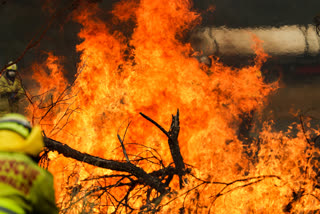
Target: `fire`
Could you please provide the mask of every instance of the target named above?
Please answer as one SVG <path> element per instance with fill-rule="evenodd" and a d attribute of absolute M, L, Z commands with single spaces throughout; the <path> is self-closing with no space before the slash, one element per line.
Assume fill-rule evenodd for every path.
<path fill-rule="evenodd" d="M 81 61 L 74 81 L 68 85 L 57 57 L 50 53 L 45 65 L 35 65 L 33 79 L 39 83 L 39 94 L 46 93 L 43 99 L 34 102 L 28 109 L 35 123 L 41 124 L 47 136 L 58 140 L 80 151 L 107 159 L 125 160 L 116 134 L 123 135 L 128 121 L 132 121 L 125 139 L 125 145 L 131 159 L 144 155 L 148 152 L 138 144 L 157 150 L 166 165 L 172 162 L 166 136 L 139 115 L 141 111 L 168 129 L 170 124 L 169 117 L 178 107 L 181 113 L 180 147 L 185 163 L 194 166 L 193 174 L 197 177 L 217 184 L 203 183 L 202 187 L 187 195 L 186 190 L 194 188 L 201 182 L 189 175 L 187 187 L 177 192 L 176 199 L 167 197 L 162 204 L 172 201 L 161 209 L 161 213 L 178 213 L 184 202 L 184 199 L 188 200 L 184 206 L 192 213 L 212 212 L 217 213 L 248 213 L 283 212 L 283 206 L 288 204 L 292 198 L 293 188 L 297 193 L 302 186 L 305 191 L 313 192 L 311 179 L 313 170 L 307 170 L 308 174 L 301 174 L 301 167 L 310 166 L 310 159 L 304 151 L 309 148 L 302 131 L 297 138 L 291 139 L 282 133 L 274 133 L 266 127 L 260 134 L 262 140 L 255 167 L 245 156 L 242 143 L 237 138 L 237 131 L 242 113 L 262 108 L 267 96 L 278 88 L 276 84 L 266 85 L 259 74 L 260 68 L 267 57 L 261 47 L 262 42 L 253 35 L 253 45 L 257 55 L 254 65 L 238 69 L 225 66 L 217 59 L 213 57 L 213 64 L 206 73 L 195 58 L 190 44 L 181 41 L 185 31 L 193 27 L 200 22 L 200 15 L 192 10 L 192 3 L 187 0 L 170 0 L 166 1 L 154 0 L 133 1 L 127 0 L 115 4 L 113 11 L 113 23 L 105 23 L 95 15 L 101 12 L 97 4 L 82 8 L 73 15 L 74 20 L 83 26 L 78 35 L 83 41 L 75 48 L 81 52 Z M 76 213 L 84 206 L 88 206 L 94 212 L 111 213 L 114 208 L 107 206 L 98 206 L 114 199 L 110 197 L 101 198 L 98 202 L 86 201 L 86 192 L 79 193 L 81 188 L 110 183 L 113 179 L 106 179 L 86 181 L 90 176 L 111 175 L 112 171 L 97 168 L 65 158 L 51 152 L 49 170 L 54 174 L 57 201 L 63 212 Z M 312 208 L 315 198 L 308 194 L 292 207 L 297 210 Z M 130 36 L 112 29 L 111 26 L 130 21 L 135 22 Z M 131 197 L 136 197 L 135 203 L 130 205 L 137 209 L 142 205 L 145 199 L 133 195 L 138 192 L 133 192 Z M 154 166 L 142 161 L 137 164 L 148 172 L 155 170 Z M 113 197 L 123 198 L 128 189 L 119 187 Z M 67 208 L 67 201 L 73 198 L 80 201 L 71 208 Z M 175 179 L 172 187 L 178 187 L 178 179 Z M 248 187 L 237 188 L 252 182 Z M 221 196 L 215 197 L 219 192 Z"/>
<path fill-rule="evenodd" d="M 66 89 L 67 83 L 64 78 L 63 73 L 63 69 L 59 62 L 62 60 L 50 53 L 48 55 L 46 62 L 42 64 L 34 63 L 32 69 L 35 71 L 32 77 L 39 85 L 39 89 L 31 88 L 30 93 L 36 96 L 31 97 L 31 105 L 28 106 L 28 112 L 30 113 L 30 117 L 32 117 L 32 122 L 36 122 L 38 123 L 44 120 L 50 124 L 44 125 L 48 127 L 41 127 L 47 130 L 51 130 L 54 125 L 52 122 L 55 118 L 59 114 L 60 108 L 54 108 L 53 104 L 59 99 L 63 99 L 65 97 L 61 92 Z"/>

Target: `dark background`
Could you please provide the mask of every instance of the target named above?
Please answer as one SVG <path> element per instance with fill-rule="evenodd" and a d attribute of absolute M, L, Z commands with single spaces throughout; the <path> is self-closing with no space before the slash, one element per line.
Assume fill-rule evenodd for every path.
<path fill-rule="evenodd" d="M 244 0 L 207 0 L 201 1 L 195 0 L 195 6 L 204 10 L 210 4 L 216 5 L 216 9 L 212 15 L 207 15 L 203 21 L 204 25 L 225 25 L 230 27 L 275 26 L 298 24 L 304 25 L 312 22 L 312 20 L 315 15 L 320 13 L 320 1 L 316 0 Z"/>
<path fill-rule="evenodd" d="M 215 11 L 210 13 L 204 13 L 202 25 L 208 26 L 218 26 L 225 25 L 229 27 L 270 26 L 276 26 L 296 24 L 301 24 L 303 25 L 312 23 L 312 19 L 315 15 L 320 13 L 320 0 L 269 0 L 265 1 L 251 0 L 195 0 L 194 3 L 195 10 L 205 12 L 210 5 L 215 5 Z M 0 22 L 1 28 L 0 51 L 0 64 L 2 66 L 9 61 L 19 57 L 31 39 L 35 36 L 46 26 L 50 19 L 51 15 L 50 11 L 54 11 L 66 7 L 66 3 L 72 1 L 58 0 L 53 1 L 45 0 L 0 0 Z M 52 51 L 57 55 L 68 56 L 65 64 L 68 70 L 75 69 L 78 56 L 75 52 L 75 45 L 80 42 L 77 36 L 80 26 L 68 20 L 64 20 L 64 16 L 55 20 L 55 24 L 51 26 L 45 37 L 38 46 L 26 54 L 19 64 L 20 68 L 27 69 L 31 62 L 35 60 L 39 60 L 43 52 Z M 118 1 L 100 0 L 100 6 L 105 9 L 106 13 L 112 8 L 112 4 Z"/>

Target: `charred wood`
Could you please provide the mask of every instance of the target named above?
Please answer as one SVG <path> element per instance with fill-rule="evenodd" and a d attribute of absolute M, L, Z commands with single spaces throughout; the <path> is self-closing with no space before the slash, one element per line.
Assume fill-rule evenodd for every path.
<path fill-rule="evenodd" d="M 49 138 L 45 138 L 45 146 L 51 151 L 56 151 L 66 157 L 72 158 L 79 161 L 84 162 L 91 165 L 103 168 L 117 171 L 126 172 L 131 174 L 138 178 L 140 182 L 153 188 L 162 194 L 168 192 L 167 186 L 161 182 L 158 178 L 146 173 L 142 168 L 138 167 L 131 163 L 112 160 L 108 160 L 95 156 L 85 153 L 80 152 L 72 148 L 67 145 Z"/>
<path fill-rule="evenodd" d="M 171 154 L 172 157 L 177 171 L 177 175 L 179 176 L 180 189 L 183 188 L 183 183 L 184 183 L 183 179 L 183 175 L 187 174 L 186 173 L 186 170 L 182 155 L 181 154 L 178 140 L 179 130 L 180 132 L 179 119 L 179 110 L 177 110 L 177 114 L 176 115 L 172 115 L 172 121 L 171 126 L 169 132 L 168 132 L 161 126 L 156 122 L 149 117 L 140 112 L 140 116 L 141 115 L 160 129 L 168 138 L 168 142 Z"/>
<path fill-rule="evenodd" d="M 172 157 L 174 161 L 176 168 L 178 172 L 179 179 L 180 185 L 180 189 L 183 188 L 183 178 L 182 178 L 185 173 L 185 166 L 182 155 L 181 154 L 178 140 L 179 130 L 180 132 L 179 119 L 179 110 L 177 110 L 177 114 L 176 115 L 172 115 L 172 122 L 171 127 L 169 133 L 170 137 L 168 140 L 169 145 Z"/>

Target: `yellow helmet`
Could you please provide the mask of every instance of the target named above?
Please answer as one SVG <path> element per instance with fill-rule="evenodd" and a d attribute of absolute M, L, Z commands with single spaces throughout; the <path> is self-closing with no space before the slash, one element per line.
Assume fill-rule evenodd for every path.
<path fill-rule="evenodd" d="M 16 64 L 13 64 L 9 66 L 5 69 L 8 70 L 18 71 L 16 70 L 18 69 Z M 13 62 L 11 61 L 7 64 L 11 64 Z"/>
<path fill-rule="evenodd" d="M 0 151 L 9 152 L 19 152 L 28 154 L 33 156 L 37 156 L 40 152 L 44 146 L 43 137 L 42 138 L 41 127 L 37 126 L 32 127 L 28 120 L 22 115 L 13 113 L 3 116 L 0 120 Z"/>

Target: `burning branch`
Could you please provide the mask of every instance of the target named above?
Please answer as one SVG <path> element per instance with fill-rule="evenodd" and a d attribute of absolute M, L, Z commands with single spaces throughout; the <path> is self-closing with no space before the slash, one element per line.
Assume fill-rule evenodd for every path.
<path fill-rule="evenodd" d="M 172 115 L 172 121 L 171 126 L 169 132 L 166 131 L 166 130 L 153 120 L 147 116 L 142 113 L 140 113 L 144 118 L 151 122 L 155 125 L 164 133 L 165 133 L 168 138 L 168 142 L 170 149 L 171 154 L 176 167 L 178 173 L 177 173 L 179 177 L 180 189 L 183 188 L 183 181 L 182 177 L 186 174 L 185 164 L 184 164 L 182 155 L 181 154 L 178 140 L 179 130 L 180 132 L 179 121 L 179 110 L 177 110 L 177 114 L 176 115 Z"/>
<path fill-rule="evenodd" d="M 69 192 L 69 199 L 67 199 L 67 206 L 63 206 L 62 212 L 66 212 L 80 202 L 90 203 L 86 205 L 89 210 L 101 202 L 95 202 L 104 195 L 107 200 L 111 201 L 115 213 L 121 212 L 121 209 L 125 209 L 127 214 L 138 210 L 133 205 L 136 198 L 145 198 L 144 203 L 138 207 L 140 213 L 155 213 L 180 197 L 184 197 L 184 201 L 180 211 L 184 213 L 187 208 L 185 204 L 187 197 L 191 197 L 192 203 L 196 203 L 196 207 L 200 206 L 201 201 L 198 188 L 210 185 L 222 185 L 222 187 L 211 195 L 211 203 L 207 208 L 210 210 L 218 198 L 223 196 L 229 193 L 261 182 L 267 179 L 275 179 L 282 180 L 278 175 L 264 175 L 253 177 L 247 177 L 234 180 L 230 182 L 223 182 L 199 179 L 191 173 L 191 169 L 186 167 L 181 154 L 178 140 L 179 128 L 179 109 L 176 115 L 172 115 L 172 121 L 170 129 L 168 132 L 156 122 L 142 113 L 140 113 L 143 117 L 158 127 L 167 136 L 171 154 L 175 165 L 164 166 L 161 156 L 152 155 L 159 162 L 158 164 L 161 168 L 148 173 L 142 168 L 136 165 L 140 160 L 150 160 L 143 156 L 137 156 L 130 161 L 123 142 L 130 123 L 127 126 L 122 139 L 118 132 L 117 136 L 126 159 L 126 161 L 112 160 L 105 159 L 75 150 L 67 145 L 52 139 L 45 137 L 45 144 L 48 150 L 46 151 L 56 151 L 66 157 L 70 158 L 98 167 L 113 170 L 112 174 L 107 174 L 99 176 L 91 177 L 81 180 L 81 184 L 74 184 L 67 188 Z M 183 188 L 183 176 L 191 175 L 196 183 L 178 194 L 176 190 L 170 188 L 169 186 L 176 174 L 179 178 L 180 189 Z M 126 193 L 121 196 L 121 198 L 117 198 L 113 193 L 116 188 L 126 188 Z M 299 200 L 295 198 L 283 210 L 291 210 L 292 204 Z M 176 195 L 166 202 L 161 204 L 165 196 Z M 89 187 L 85 188 L 84 182 L 94 182 Z M 94 198 L 93 202 L 89 202 L 88 198 Z M 111 183 L 105 181 L 105 179 L 110 179 Z M 150 161 L 152 165 L 158 163 Z M 306 194 L 301 194 L 300 198 Z"/>
<path fill-rule="evenodd" d="M 69 157 L 79 161 L 87 163 L 91 165 L 107 169 L 129 173 L 135 176 L 140 182 L 145 184 L 153 188 L 159 192 L 164 193 L 168 192 L 167 187 L 162 183 L 155 177 L 151 175 L 146 173 L 142 168 L 138 167 L 131 163 L 103 159 L 96 156 L 93 156 L 86 153 L 82 153 L 72 148 L 67 145 L 54 140 L 49 138 L 45 138 L 45 144 L 47 148 L 51 151 L 56 151 L 61 154 L 62 154 L 66 157 Z"/>
<path fill-rule="evenodd" d="M 193 212 L 193 205 L 197 211 L 203 208 L 200 196 L 201 192 L 200 188 L 205 188 L 211 185 L 217 185 L 217 191 L 213 192 L 209 198 L 210 202 L 205 206 L 210 212 L 217 200 L 217 199 L 240 189 L 260 183 L 267 179 L 274 179 L 283 181 L 282 177 L 275 175 L 264 175 L 240 178 L 229 182 L 214 181 L 206 179 L 200 179 L 191 173 L 191 168 L 187 168 L 183 160 L 180 150 L 178 139 L 180 129 L 179 122 L 179 109 L 175 115 L 172 115 L 172 121 L 169 132 L 151 118 L 141 113 L 142 116 L 156 126 L 167 136 L 171 154 L 174 164 L 164 165 L 161 157 L 157 151 L 143 145 L 137 144 L 151 151 L 147 152 L 153 156 L 148 158 L 144 155 L 136 155 L 129 160 L 130 155 L 125 148 L 124 141 L 130 122 L 126 127 L 125 131 L 122 138 L 118 132 L 117 137 L 119 141 L 126 160 L 109 160 L 78 151 L 65 144 L 55 140 L 45 137 L 45 144 L 48 151 L 56 151 L 66 157 L 98 167 L 111 170 L 113 172 L 103 175 L 90 177 L 82 179 L 80 183 L 71 184 L 67 183 L 68 196 L 62 210 L 63 213 L 67 213 L 81 202 L 85 203 L 82 209 L 87 211 L 101 204 L 100 199 L 103 198 L 112 205 L 102 205 L 104 206 L 113 206 L 113 213 L 122 213 L 125 209 L 125 213 L 137 212 L 142 213 L 156 213 L 177 199 L 182 198 L 183 203 L 180 209 L 181 213 L 188 212 Z M 313 192 L 304 192 L 302 188 L 300 193 L 293 190 L 293 199 L 284 206 L 283 211 L 290 212 L 303 196 L 311 195 L 317 197 Z M 148 161 L 148 164 L 157 165 L 159 168 L 148 173 L 144 168 L 138 166 L 139 161 Z M 180 189 L 185 188 L 184 190 L 179 192 L 170 186 L 176 174 L 179 178 Z M 126 188 L 124 194 L 118 197 L 113 193 L 120 188 Z M 187 174 L 194 185 L 187 186 L 184 178 Z M 144 202 L 138 206 L 134 206 L 136 200 L 142 200 Z M 171 196 L 168 200 L 164 202 L 165 196 Z M 86 185 L 85 182 L 90 182 L 90 185 Z M 151 158 L 157 160 L 152 162 Z"/>
<path fill-rule="evenodd" d="M 79 198 L 75 199 L 74 196 L 70 198 L 70 206 L 72 206 L 84 198 L 102 191 L 109 194 L 111 189 L 116 187 L 127 186 L 128 188 L 127 194 L 120 200 L 116 200 L 117 204 L 114 209 L 118 210 L 120 205 L 133 211 L 133 208 L 127 204 L 130 198 L 130 195 L 136 188 L 138 184 L 148 187 L 146 194 L 147 199 L 146 204 L 142 205 L 139 209 L 147 212 L 156 210 L 165 195 L 171 192 L 169 186 L 175 174 L 179 176 L 180 188 L 183 188 L 183 176 L 190 173 L 191 169 L 186 169 L 179 147 L 178 138 L 180 128 L 179 125 L 179 109 L 176 115 L 172 115 L 172 122 L 169 132 L 168 132 L 152 119 L 142 113 L 140 113 L 143 117 L 157 126 L 161 131 L 165 133 L 168 139 L 170 150 L 175 166 L 164 166 L 160 156 L 160 159 L 153 155 L 160 163 L 161 168 L 152 172 L 148 173 L 142 168 L 134 164 L 136 161 L 149 159 L 142 156 L 137 159 L 133 159 L 131 163 L 123 142 L 130 123 L 127 126 L 123 137 L 121 138 L 118 133 L 117 136 L 126 159 L 126 161 L 109 160 L 78 151 L 58 141 L 45 137 L 45 144 L 48 151 L 56 151 L 64 156 L 98 167 L 120 172 L 123 172 L 127 174 L 116 174 L 106 175 L 98 177 L 85 179 L 84 181 L 100 180 L 104 178 L 110 178 L 117 179 L 116 183 L 109 185 L 92 187 L 92 189 L 88 190 Z M 74 195 L 80 192 L 81 186 L 75 185 L 74 187 L 70 187 L 70 195 Z M 152 190 L 155 190 L 158 194 L 153 195 Z M 76 193 L 73 189 L 77 189 Z"/>
<path fill-rule="evenodd" d="M 66 157 L 70 158 L 98 167 L 120 172 L 124 172 L 126 174 L 116 174 L 106 175 L 94 178 L 89 178 L 82 181 L 97 181 L 106 178 L 112 178 L 118 180 L 114 183 L 109 185 L 96 186 L 89 189 L 79 198 L 71 197 L 69 207 L 73 206 L 85 197 L 96 194 L 101 191 L 110 194 L 112 188 L 121 187 L 128 187 L 127 194 L 121 199 L 116 201 L 115 210 L 118 210 L 120 206 L 133 210 L 133 209 L 128 203 L 131 193 L 136 190 L 137 186 L 140 185 L 147 187 L 146 196 L 146 203 L 140 207 L 140 210 L 148 212 L 156 209 L 164 197 L 171 192 L 169 186 L 175 175 L 179 175 L 180 188 L 183 188 L 183 176 L 191 172 L 191 170 L 186 168 L 179 148 L 178 137 L 180 128 L 179 125 L 179 109 L 176 115 L 172 115 L 172 123 L 169 132 L 168 132 L 152 119 L 142 113 L 140 113 L 143 117 L 157 126 L 160 130 L 166 134 L 170 148 L 170 150 L 175 166 L 164 166 L 160 156 L 160 159 L 151 152 L 152 156 L 159 162 L 160 169 L 148 173 L 142 168 L 134 164 L 142 160 L 148 160 L 149 158 L 137 156 L 130 161 L 124 145 L 124 141 L 130 122 L 127 126 L 124 134 L 122 138 L 117 133 L 117 137 L 120 142 L 126 161 L 110 160 L 105 159 L 75 150 L 67 145 L 55 140 L 45 137 L 45 144 L 49 152 L 50 151 L 56 151 Z M 70 187 L 70 196 L 74 195 L 74 188 L 77 189 L 76 194 L 80 192 L 81 186 L 75 185 L 74 187 Z M 154 194 L 153 190 L 154 190 L 158 193 Z M 153 162 L 149 162 L 152 164 L 157 164 Z"/>
<path fill-rule="evenodd" d="M 191 188 L 182 193 L 178 196 L 173 198 L 166 203 L 166 204 L 162 205 L 162 207 L 166 206 L 175 200 L 183 196 L 185 197 L 184 202 L 185 202 L 187 196 L 193 191 L 197 191 L 201 186 L 214 185 L 224 185 L 224 186 L 219 192 L 209 197 L 213 199 L 211 202 L 208 213 L 211 213 L 211 208 L 216 200 L 220 197 L 233 191 L 250 186 L 263 181 L 264 180 L 269 178 L 270 179 L 272 178 L 281 180 L 282 179 L 278 176 L 274 175 L 265 175 L 240 179 L 229 182 L 219 182 L 203 180 L 192 175 L 196 180 L 200 181 L 200 183 L 194 187 Z M 183 207 L 179 208 L 181 212 L 185 212 L 186 207 L 185 207 L 183 202 Z M 241 183 L 233 188 L 229 188 L 231 187 L 239 183 Z M 196 196 L 200 193 L 196 192 Z"/>
<path fill-rule="evenodd" d="M 117 134 L 118 139 L 120 142 L 121 146 L 123 150 L 123 152 L 128 163 L 130 163 L 130 161 L 127 154 L 126 150 L 124 146 L 124 143 L 123 143 L 126 133 L 131 122 L 130 121 L 126 128 L 124 135 L 122 139 L 121 138 L 119 134 Z"/>

